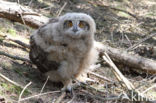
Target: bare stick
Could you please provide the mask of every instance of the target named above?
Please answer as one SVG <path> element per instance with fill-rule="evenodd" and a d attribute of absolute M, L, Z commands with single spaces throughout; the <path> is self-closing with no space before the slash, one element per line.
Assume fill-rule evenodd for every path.
<path fill-rule="evenodd" d="M 16 40 L 12 38 L 7 36 L 8 35 L 2 34 L 0 34 L 0 37 L 5 38 L 3 39 L 8 40 L 16 43 L 20 45 L 29 49 L 31 47 L 29 45 L 19 40 Z"/>
<path fill-rule="evenodd" d="M 43 93 L 32 96 L 21 99 L 20 102 L 23 101 L 29 100 L 29 99 L 40 96 L 50 94 L 55 93 L 59 93 L 61 91 L 51 91 L 49 92 Z"/>
<path fill-rule="evenodd" d="M 50 19 L 46 17 L 41 15 L 40 16 L 34 15 L 30 15 L 24 16 L 24 14 L 22 19 L 20 15 L 21 14 L 25 13 L 23 12 L 36 13 L 37 15 L 37 12 L 35 12 L 29 8 L 25 7 L 24 7 L 21 5 L 16 3 L 4 1 L 2 0 L 0 0 L 0 17 L 9 19 L 15 21 L 19 22 L 23 24 L 23 19 L 25 23 L 25 24 L 34 28 L 37 28 L 42 25 L 48 22 L 49 20 Z M 21 8 L 18 7 L 20 6 Z M 22 7 L 22 11 L 21 9 Z"/>
<path fill-rule="evenodd" d="M 23 88 L 22 86 L 11 80 L 2 74 L 0 72 L 0 77 L 4 79 L 10 83 L 18 87 Z M 1 67 L 0 66 L 0 68 L 1 68 Z"/>
<path fill-rule="evenodd" d="M 148 88 L 144 91 L 140 94 L 143 94 L 152 89 L 156 87 L 156 84 L 154 84 L 154 85 Z"/>
<path fill-rule="evenodd" d="M 23 94 L 27 87 L 31 85 L 32 82 L 29 82 L 23 89 L 21 93 L 20 94 L 18 101 L 18 103 L 20 103 L 21 98 Z"/>
<path fill-rule="evenodd" d="M 93 75 L 99 78 L 109 82 L 113 82 L 113 80 L 108 79 L 108 78 L 98 74 L 90 71 L 89 74 Z"/>
<path fill-rule="evenodd" d="M 48 81 L 49 77 L 50 76 L 48 76 L 40 92 L 40 95 L 42 93 Z"/>
<path fill-rule="evenodd" d="M 130 44 L 131 47 L 132 45 L 132 44 L 130 40 L 126 34 L 125 35 L 125 36 L 127 40 Z"/>
<path fill-rule="evenodd" d="M 19 0 L 17 0 L 18 7 L 20 8 L 20 11 L 17 11 L 17 12 L 21 18 L 22 21 L 25 26 L 26 24 L 24 20 L 21 12 L 22 8 L 20 4 Z"/>
<path fill-rule="evenodd" d="M 33 0 L 31 0 L 28 5 L 30 7 L 32 3 Z"/>
<path fill-rule="evenodd" d="M 24 21 L 22 13 L 19 13 L 19 14 L 24 25 L 26 25 L 25 21 Z"/>
<path fill-rule="evenodd" d="M 91 86 L 86 84 L 86 83 L 78 81 L 79 80 L 73 79 L 79 84 L 73 85 L 73 88 L 77 88 L 79 86 L 92 90 L 96 91 L 97 92 L 103 93 L 104 92 Z"/>
<path fill-rule="evenodd" d="M 3 55 L 13 59 L 18 60 L 25 61 L 31 63 L 31 61 L 25 58 L 23 58 L 21 57 L 8 54 L 2 51 L 0 51 L 0 55 Z"/>
<path fill-rule="evenodd" d="M 127 78 L 123 76 L 123 75 L 116 66 L 110 58 L 106 52 L 105 51 L 105 56 L 103 56 L 103 59 L 112 67 L 113 71 L 118 79 L 119 81 L 123 81 L 128 89 L 131 90 L 135 89 L 134 88 L 134 87 L 131 82 L 127 79 L 125 79 Z"/>
<path fill-rule="evenodd" d="M 59 11 L 57 15 L 58 18 L 67 4 L 67 2 L 65 2 L 61 9 Z"/>
<path fill-rule="evenodd" d="M 146 36 L 145 38 L 141 40 L 137 43 L 127 49 L 127 51 L 130 51 L 135 49 L 138 45 L 147 40 L 151 38 L 156 35 L 156 33 L 154 33 L 150 34 L 147 38 Z"/>
<path fill-rule="evenodd" d="M 18 44 L 29 49 L 31 47 L 29 45 L 19 40 L 14 40 L 10 38 L 7 40 L 9 40 Z"/>
<path fill-rule="evenodd" d="M 26 12 L 22 13 L 23 16 L 28 15 L 41 16 L 41 15 L 37 13 L 33 13 Z"/>

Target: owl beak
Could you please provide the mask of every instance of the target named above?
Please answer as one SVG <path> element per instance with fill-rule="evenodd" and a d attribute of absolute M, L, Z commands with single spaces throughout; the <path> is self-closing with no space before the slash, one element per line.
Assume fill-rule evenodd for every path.
<path fill-rule="evenodd" d="M 73 32 L 77 32 L 78 30 L 77 26 L 75 25 L 74 25 L 72 30 Z"/>

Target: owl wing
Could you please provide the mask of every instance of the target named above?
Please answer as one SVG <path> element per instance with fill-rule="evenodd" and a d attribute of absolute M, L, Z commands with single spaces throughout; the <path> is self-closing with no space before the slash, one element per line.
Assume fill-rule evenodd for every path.
<path fill-rule="evenodd" d="M 48 55 L 48 53 L 44 51 L 41 47 L 36 44 L 34 37 L 34 35 L 31 35 L 30 38 L 30 48 L 29 57 L 30 59 L 37 67 L 42 73 L 45 73 L 52 70 L 57 70 L 60 65 L 61 64 L 55 61 L 50 61 L 47 59 Z M 47 25 L 45 25 L 41 26 L 38 30 L 43 36 L 44 34 L 44 32 L 42 30 L 43 27 Z M 57 21 L 53 19 L 53 22 L 51 18 L 50 23 L 55 22 Z"/>

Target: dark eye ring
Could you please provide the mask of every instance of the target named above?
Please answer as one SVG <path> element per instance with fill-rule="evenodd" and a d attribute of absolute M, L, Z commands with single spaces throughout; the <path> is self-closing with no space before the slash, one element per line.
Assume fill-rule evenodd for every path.
<path fill-rule="evenodd" d="M 84 21 L 80 21 L 79 23 L 79 27 L 82 28 L 89 30 L 90 28 L 89 29 L 89 24 L 88 23 Z"/>
<path fill-rule="evenodd" d="M 79 22 L 79 27 L 82 28 L 86 27 L 85 26 L 84 22 L 82 21 Z"/>
<path fill-rule="evenodd" d="M 74 26 L 73 25 L 72 21 L 68 20 L 64 22 L 64 27 L 67 28 Z"/>

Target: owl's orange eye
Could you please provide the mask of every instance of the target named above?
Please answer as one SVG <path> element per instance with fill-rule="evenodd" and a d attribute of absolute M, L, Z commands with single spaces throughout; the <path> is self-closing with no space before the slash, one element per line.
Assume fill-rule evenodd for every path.
<path fill-rule="evenodd" d="M 69 26 L 67 27 L 72 27 L 73 26 L 72 21 L 69 21 L 67 25 Z"/>
<path fill-rule="evenodd" d="M 84 25 L 83 21 L 80 21 L 79 23 L 79 27 L 82 28 L 84 28 L 85 25 Z"/>

